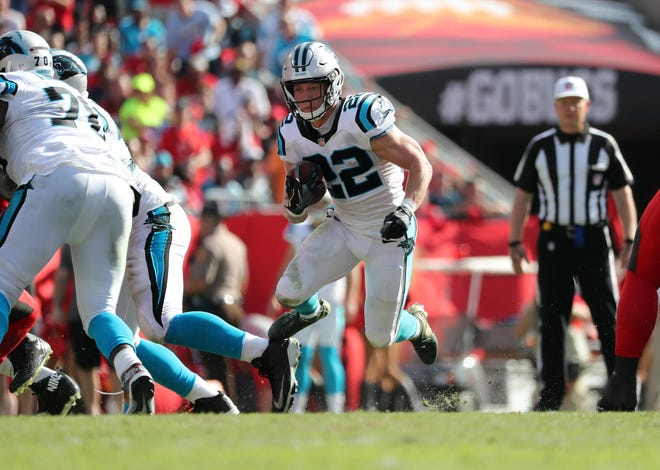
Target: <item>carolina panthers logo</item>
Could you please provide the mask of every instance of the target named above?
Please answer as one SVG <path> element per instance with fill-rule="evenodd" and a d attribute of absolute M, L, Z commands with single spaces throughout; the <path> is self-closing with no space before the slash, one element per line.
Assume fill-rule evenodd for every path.
<path fill-rule="evenodd" d="M 53 67 L 56 73 L 60 80 L 65 80 L 71 77 L 82 74 L 84 75 L 85 71 L 75 62 L 69 58 L 61 55 L 53 57 Z"/>

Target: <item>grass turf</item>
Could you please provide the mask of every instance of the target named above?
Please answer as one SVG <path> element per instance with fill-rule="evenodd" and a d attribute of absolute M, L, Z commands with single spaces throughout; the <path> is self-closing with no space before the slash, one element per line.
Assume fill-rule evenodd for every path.
<path fill-rule="evenodd" d="M 304 468 L 309 470 L 327 468 L 356 469 L 463 468 L 514 469 L 518 468 L 613 469 L 660 468 L 660 417 L 654 412 L 628 413 L 437 413 L 376 413 L 357 412 L 338 415 L 321 413 L 300 415 L 245 414 L 239 416 L 189 415 L 131 416 L 0 417 L 2 459 L 6 468 L 93 469 L 222 469 L 233 468 L 256 469 Z"/>

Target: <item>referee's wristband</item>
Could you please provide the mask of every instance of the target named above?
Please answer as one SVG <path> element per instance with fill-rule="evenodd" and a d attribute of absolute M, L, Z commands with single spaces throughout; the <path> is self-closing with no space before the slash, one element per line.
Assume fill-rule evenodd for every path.
<path fill-rule="evenodd" d="M 624 243 L 630 245 L 632 245 L 634 242 L 634 240 L 630 238 L 628 238 L 624 240 Z"/>
<path fill-rule="evenodd" d="M 516 240 L 508 242 L 508 246 L 512 248 L 522 244 L 523 243 L 519 240 Z"/>

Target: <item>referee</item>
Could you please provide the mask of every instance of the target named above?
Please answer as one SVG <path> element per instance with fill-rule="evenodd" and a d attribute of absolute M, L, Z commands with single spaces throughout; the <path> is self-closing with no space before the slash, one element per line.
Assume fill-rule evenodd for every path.
<path fill-rule="evenodd" d="M 542 387 L 534 411 L 559 410 L 566 392 L 565 338 L 577 282 L 580 292 L 590 309 L 592 318 L 598 332 L 603 356 L 609 377 L 614 368 L 615 316 L 618 298 L 618 291 L 611 239 L 607 223 L 607 193 L 611 192 L 623 225 L 625 245 L 620 256 L 621 270 L 627 265 L 637 222 L 637 216 L 630 186 L 634 180 L 613 137 L 602 131 L 589 126 L 586 119 L 590 106 L 588 89 L 584 80 L 574 75 L 557 80 L 554 90 L 554 107 L 558 122 L 557 126 L 534 137 L 529 144 L 515 172 L 514 181 L 516 188 L 510 222 L 510 255 L 515 273 L 522 273 L 522 259 L 527 260 L 526 250 L 521 241 L 524 227 L 534 194 L 538 194 L 540 230 L 538 241 L 538 298 L 540 325 L 540 377 Z"/>

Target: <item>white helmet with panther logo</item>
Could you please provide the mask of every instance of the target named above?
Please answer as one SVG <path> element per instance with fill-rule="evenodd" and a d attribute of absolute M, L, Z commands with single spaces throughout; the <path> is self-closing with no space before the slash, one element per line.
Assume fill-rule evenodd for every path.
<path fill-rule="evenodd" d="M 53 77 L 51 50 L 50 47 L 44 38 L 34 32 L 26 30 L 14 30 L 0 36 L 0 72 L 31 71 Z"/>
<path fill-rule="evenodd" d="M 59 49 L 54 49 L 50 52 L 52 53 L 53 66 L 55 77 L 71 86 L 85 96 L 87 96 L 88 74 L 87 68 L 80 58 L 74 54 L 68 51 Z"/>
<path fill-rule="evenodd" d="M 344 80 L 344 75 L 341 69 L 336 54 L 322 42 L 310 41 L 295 46 L 287 56 L 282 67 L 281 85 L 288 105 L 292 113 L 297 117 L 309 122 L 318 120 L 339 100 Z M 321 105 L 316 109 L 306 112 L 302 111 L 295 100 L 293 92 L 293 85 L 305 82 L 318 82 L 324 85 L 325 91 Z"/>

